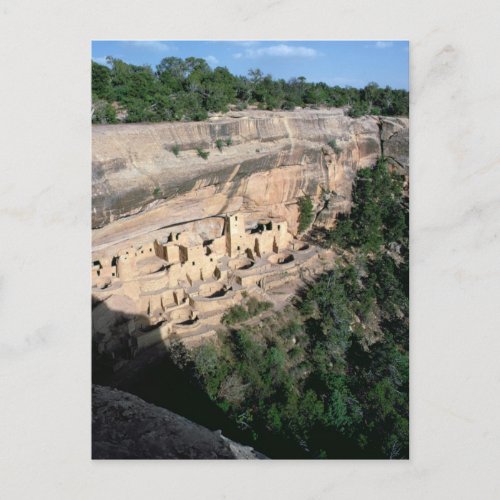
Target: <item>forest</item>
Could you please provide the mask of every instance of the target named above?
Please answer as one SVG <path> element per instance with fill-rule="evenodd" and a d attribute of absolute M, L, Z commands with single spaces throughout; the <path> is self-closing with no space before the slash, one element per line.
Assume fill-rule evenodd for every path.
<path fill-rule="evenodd" d="M 153 122 L 186 120 L 197 121 L 206 119 L 211 112 L 227 112 L 231 106 L 241 110 L 252 104 L 260 109 L 273 110 L 292 110 L 296 107 L 348 107 L 349 116 L 356 117 L 364 115 L 408 116 L 409 94 L 406 90 L 381 87 L 373 81 L 362 88 L 330 86 L 323 82 L 313 83 L 300 76 L 287 80 L 274 78 L 270 75 L 265 75 L 258 69 L 251 69 L 247 76 L 232 75 L 226 67 L 211 68 L 204 59 L 191 57 L 184 59 L 173 57 L 164 58 L 154 69 L 148 65 L 133 65 L 116 58 L 107 57 L 108 66 L 92 61 L 92 122 L 98 124 L 125 122 Z"/>
<path fill-rule="evenodd" d="M 246 303 L 225 315 L 226 330 L 219 333 L 217 342 L 207 343 L 192 351 L 186 350 L 180 342 L 170 346 L 170 358 L 188 379 L 206 394 L 238 428 L 247 433 L 251 444 L 264 453 L 283 458 L 382 458 L 403 459 L 409 457 L 409 306 L 408 199 L 403 189 L 403 177 L 390 171 L 383 157 L 373 167 L 360 170 L 354 185 L 353 208 L 350 214 L 338 220 L 336 229 L 323 234 L 324 245 L 332 247 L 338 256 L 334 269 L 304 287 L 294 303 L 281 312 L 269 311 L 268 305 L 247 296 Z M 246 321 L 262 313 L 266 316 L 261 322 Z"/>

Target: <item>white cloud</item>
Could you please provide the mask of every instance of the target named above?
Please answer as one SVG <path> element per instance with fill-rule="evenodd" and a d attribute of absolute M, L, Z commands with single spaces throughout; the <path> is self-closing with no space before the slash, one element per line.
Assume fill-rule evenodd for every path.
<path fill-rule="evenodd" d="M 375 47 L 379 49 L 383 49 L 388 48 L 393 46 L 393 42 L 389 41 L 378 41 L 375 43 Z"/>
<path fill-rule="evenodd" d="M 166 43 L 159 41 L 134 41 L 129 43 L 136 47 L 152 50 L 158 52 L 168 52 L 174 49 L 172 46 Z"/>
<path fill-rule="evenodd" d="M 210 55 L 205 57 L 206 62 L 211 66 L 215 66 L 219 63 L 218 59 L 214 56 L 212 55 Z"/>
<path fill-rule="evenodd" d="M 233 57 L 238 59 L 241 58 L 245 58 L 254 59 L 268 56 L 269 57 L 290 57 L 313 58 L 317 57 L 320 54 L 314 49 L 302 46 L 294 46 L 283 44 L 268 46 L 255 49 L 246 49 L 242 52 L 235 53 Z"/>

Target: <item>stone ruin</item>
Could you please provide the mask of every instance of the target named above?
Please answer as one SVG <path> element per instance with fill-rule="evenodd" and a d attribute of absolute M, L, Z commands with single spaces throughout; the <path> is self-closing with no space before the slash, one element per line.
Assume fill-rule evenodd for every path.
<path fill-rule="evenodd" d="M 185 341 L 194 337 L 201 339 L 214 334 L 224 312 L 232 306 L 241 303 L 244 293 L 261 293 L 280 286 L 297 277 L 300 267 L 318 257 L 318 249 L 294 238 L 289 232 L 285 221 L 261 221 L 246 230 L 244 214 L 238 213 L 226 217 L 223 236 L 205 242 L 198 234 L 192 232 L 170 233 L 165 238 L 135 247 L 122 248 L 114 256 L 94 254 L 92 270 L 92 333 L 94 346 L 98 354 L 104 354 L 116 361 L 113 366 L 132 358 L 140 351 L 155 344 L 177 338 Z"/>

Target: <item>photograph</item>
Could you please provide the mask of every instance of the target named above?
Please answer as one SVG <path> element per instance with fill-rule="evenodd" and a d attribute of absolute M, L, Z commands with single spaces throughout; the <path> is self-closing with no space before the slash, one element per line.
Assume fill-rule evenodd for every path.
<path fill-rule="evenodd" d="M 409 44 L 408 40 L 93 40 L 91 44 L 91 179 L 91 297 L 92 459 L 305 459 L 406 460 L 410 459 L 409 222 L 410 191 L 409 138 Z"/>
<path fill-rule="evenodd" d="M 500 317 L 498 310 L 500 263 L 500 164 L 497 115 L 500 68 L 498 53 L 500 3 L 403 2 L 270 0 L 206 2 L 91 0 L 84 2 L 4 0 L 0 9 L 2 109 L 0 207 L 0 446 L 1 500 L 157 500 L 422 500 L 497 500 L 500 496 L 500 362 Z"/>

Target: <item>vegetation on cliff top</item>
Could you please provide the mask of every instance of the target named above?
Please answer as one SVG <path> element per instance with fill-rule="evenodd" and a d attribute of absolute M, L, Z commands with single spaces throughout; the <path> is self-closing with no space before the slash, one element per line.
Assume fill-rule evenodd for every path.
<path fill-rule="evenodd" d="M 364 114 L 408 115 L 409 93 L 405 90 L 379 87 L 376 83 L 371 83 L 360 89 L 349 87 L 330 86 L 323 82 L 315 83 L 306 82 L 304 77 L 293 78 L 287 81 L 263 74 L 259 69 L 251 70 L 248 76 L 235 76 L 223 67 L 211 68 L 204 59 L 191 57 L 184 59 L 169 57 L 163 59 L 154 71 L 150 66 L 139 66 L 126 63 L 122 60 L 109 57 L 110 67 L 92 61 L 92 100 L 93 108 L 92 119 L 93 123 L 140 122 L 151 122 L 185 120 L 202 120 L 207 118 L 209 112 L 226 112 L 230 104 L 242 110 L 250 104 L 256 104 L 259 108 L 271 110 L 278 109 L 292 110 L 297 106 L 317 106 L 322 105 L 334 107 L 349 106 L 351 116 L 360 116 Z M 117 113 L 117 109 L 123 110 L 123 114 Z"/>
<path fill-rule="evenodd" d="M 390 173 L 385 162 L 381 160 L 372 168 L 361 170 L 355 183 L 354 194 L 355 205 L 350 215 L 338 222 L 338 229 L 330 234 L 330 242 L 343 257 L 338 259 L 335 269 L 304 289 L 294 306 L 289 306 L 282 312 L 275 312 L 257 325 L 237 324 L 227 333 L 221 333 L 217 344 L 208 343 L 189 353 L 180 344 L 172 346 L 172 358 L 182 365 L 185 372 L 238 427 L 248 433 L 256 448 L 272 456 L 294 458 L 277 447 L 264 448 L 271 442 L 295 446 L 295 457 L 324 458 L 407 458 L 409 453 L 408 262 L 408 208 L 399 177 Z M 249 314 L 232 314 L 229 325 L 244 321 Z"/>

